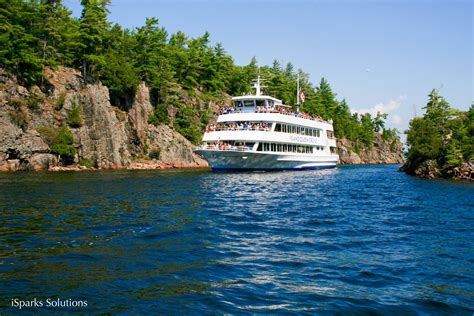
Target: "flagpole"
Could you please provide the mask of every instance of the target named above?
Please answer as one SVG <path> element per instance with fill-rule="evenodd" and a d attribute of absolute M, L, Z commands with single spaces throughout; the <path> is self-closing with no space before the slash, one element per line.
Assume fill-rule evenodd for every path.
<path fill-rule="evenodd" d="M 297 101 L 296 103 L 297 107 L 297 112 L 299 112 L 299 71 L 297 74 L 297 91 L 296 89 Z"/>

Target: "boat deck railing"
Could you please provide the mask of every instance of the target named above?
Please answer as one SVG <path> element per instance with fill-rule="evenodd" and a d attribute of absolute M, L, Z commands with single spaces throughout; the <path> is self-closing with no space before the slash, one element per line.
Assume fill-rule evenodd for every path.
<path fill-rule="evenodd" d="M 270 113 L 281 114 L 291 116 L 298 117 L 324 123 L 332 123 L 332 120 L 326 121 L 321 118 L 317 116 L 313 116 L 309 114 L 301 112 L 295 111 L 296 112 L 289 111 L 285 108 L 257 108 L 255 111 L 251 112 L 244 112 L 231 107 L 224 109 L 221 113 L 221 115 L 241 113 Z"/>
<path fill-rule="evenodd" d="M 237 146 L 224 144 L 212 145 L 202 144 L 204 145 L 201 145 L 197 146 L 195 150 L 203 150 L 222 151 L 250 151 L 253 149 L 247 146 Z"/>
<path fill-rule="evenodd" d="M 271 128 L 267 126 L 262 126 L 254 125 L 256 126 L 242 125 L 235 124 L 233 125 L 229 125 L 223 124 L 225 125 L 217 124 L 216 125 L 212 124 L 214 125 L 209 125 L 205 127 L 205 132 L 222 131 L 264 131 L 268 132 L 271 131 Z"/>

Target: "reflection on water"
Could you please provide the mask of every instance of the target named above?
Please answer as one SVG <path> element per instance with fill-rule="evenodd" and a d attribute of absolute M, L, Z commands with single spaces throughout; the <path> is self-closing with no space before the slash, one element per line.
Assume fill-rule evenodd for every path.
<path fill-rule="evenodd" d="M 0 239 L 1 305 L 5 312 L 15 311 L 8 305 L 12 298 L 59 298 L 86 299 L 89 304 L 82 312 L 141 313 L 153 312 L 174 313 L 178 311 L 232 313 L 330 312 L 429 313 L 442 311 L 449 313 L 470 313 L 474 300 L 472 266 L 474 262 L 472 196 L 472 184 L 418 180 L 397 172 L 395 166 L 366 166 L 303 172 L 215 174 L 203 171 L 49 173 L 0 174 Z"/>

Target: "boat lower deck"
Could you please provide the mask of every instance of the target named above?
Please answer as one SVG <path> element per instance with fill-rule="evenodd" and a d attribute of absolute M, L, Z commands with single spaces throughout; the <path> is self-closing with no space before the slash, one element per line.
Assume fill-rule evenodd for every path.
<path fill-rule="evenodd" d="M 331 156 L 305 155 L 278 153 L 265 153 L 252 151 L 214 150 L 197 150 L 196 152 L 205 158 L 209 163 L 213 171 L 272 171 L 295 170 L 307 170 L 333 168 L 336 167 L 337 157 Z"/>

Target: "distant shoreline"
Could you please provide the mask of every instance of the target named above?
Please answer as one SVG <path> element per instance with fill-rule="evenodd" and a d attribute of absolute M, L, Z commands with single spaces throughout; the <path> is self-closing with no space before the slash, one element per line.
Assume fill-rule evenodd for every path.
<path fill-rule="evenodd" d="M 88 167 L 79 165 L 61 166 L 55 166 L 47 169 L 15 170 L 10 170 L 0 165 L 0 173 L 29 172 L 52 172 L 73 171 L 77 172 L 86 171 L 120 171 L 129 170 L 133 171 L 138 170 L 150 171 L 154 170 L 191 169 L 210 169 L 210 167 L 206 165 L 186 164 L 175 163 L 177 164 L 158 162 L 138 161 L 126 166 L 114 166 L 107 168 Z M 337 163 L 338 167 L 346 166 L 379 165 L 400 165 L 403 163 L 395 162 L 372 162 L 368 163 Z"/>

